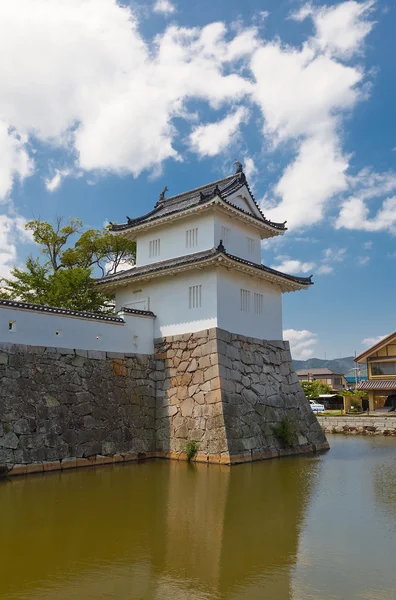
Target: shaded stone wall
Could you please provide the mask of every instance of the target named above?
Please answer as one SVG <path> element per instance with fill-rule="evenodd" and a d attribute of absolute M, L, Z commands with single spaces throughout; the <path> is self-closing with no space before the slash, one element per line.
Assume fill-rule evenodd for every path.
<path fill-rule="evenodd" d="M 4 344 L 0 347 L 0 465 L 18 465 L 13 469 L 18 472 L 64 468 L 138 458 L 139 453 L 149 455 L 155 450 L 155 388 L 154 361 L 149 355 L 134 355 L 97 351 L 76 350 Z"/>
<path fill-rule="evenodd" d="M 156 340 L 157 375 L 157 450 L 172 458 L 183 452 L 188 440 L 196 440 L 199 444 L 198 460 L 227 463 L 243 462 L 327 448 L 326 438 L 303 392 L 293 367 L 288 342 L 278 341 L 270 342 L 228 333 L 220 328 Z M 273 432 L 273 426 L 279 424 L 284 417 L 294 422 L 298 436 L 298 444 L 292 449 L 284 448 Z"/>

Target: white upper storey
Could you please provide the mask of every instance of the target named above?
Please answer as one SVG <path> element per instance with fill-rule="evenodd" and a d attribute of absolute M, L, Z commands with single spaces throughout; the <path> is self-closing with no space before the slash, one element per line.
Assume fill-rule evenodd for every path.
<path fill-rule="evenodd" d="M 211 190 L 205 194 L 202 190 L 207 190 L 207 185 L 190 192 L 169 198 L 162 197 L 152 212 L 139 219 L 132 219 L 124 226 L 116 226 L 117 234 L 136 240 L 137 248 L 136 267 L 138 267 L 215 248 L 222 242 L 227 253 L 255 263 L 261 263 L 261 239 L 284 233 L 283 225 L 273 224 L 265 219 L 254 200 L 245 179 L 238 183 L 238 174 L 221 181 L 222 189 L 212 186 Z"/>

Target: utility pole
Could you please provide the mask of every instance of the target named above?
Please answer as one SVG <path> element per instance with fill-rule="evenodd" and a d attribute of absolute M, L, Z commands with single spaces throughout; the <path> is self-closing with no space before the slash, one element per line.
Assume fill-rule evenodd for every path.
<path fill-rule="evenodd" d="M 356 365 L 353 370 L 355 371 L 355 389 L 357 389 L 358 385 L 358 377 L 360 373 L 360 368 L 356 363 Z M 354 356 L 356 360 L 356 350 Z"/>

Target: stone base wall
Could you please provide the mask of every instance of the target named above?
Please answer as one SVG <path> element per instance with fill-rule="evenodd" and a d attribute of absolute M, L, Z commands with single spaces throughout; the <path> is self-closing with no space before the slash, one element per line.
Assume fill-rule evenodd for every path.
<path fill-rule="evenodd" d="M 133 355 L 96 351 L 76 350 L 3 344 L 0 349 L 0 465 L 17 473 L 117 462 L 152 454 L 155 449 L 155 365 L 152 357 L 145 355 Z"/>
<path fill-rule="evenodd" d="M 186 459 L 186 444 L 194 439 L 198 444 L 197 461 L 232 464 L 324 449 L 328 447 L 325 436 L 303 393 L 294 370 L 287 342 L 271 342 L 235 335 L 219 329 L 211 329 L 196 333 L 157 340 L 155 356 L 4 344 L 0 345 L 0 473 L 18 474 L 128 461 L 149 457 Z M 285 447 L 272 430 L 285 417 L 294 424 L 298 440 L 292 448 Z"/>
<path fill-rule="evenodd" d="M 211 329 L 195 333 L 176 336 L 156 340 L 157 378 L 157 449 L 162 455 L 173 458 L 183 457 L 187 442 L 192 439 L 198 442 L 200 448 L 195 460 L 230 464 L 324 449 L 328 448 L 327 440 L 303 392 L 293 367 L 288 342 L 279 341 L 269 342 L 230 333 L 220 329 Z M 299 440 L 293 448 L 285 448 L 274 433 L 273 427 L 280 423 L 284 417 L 293 422 Z"/>
<path fill-rule="evenodd" d="M 389 435 L 396 436 L 396 417 L 388 417 L 383 415 L 373 416 L 343 416 L 335 417 L 318 415 L 318 422 L 326 433 L 332 433 L 372 435 Z"/>

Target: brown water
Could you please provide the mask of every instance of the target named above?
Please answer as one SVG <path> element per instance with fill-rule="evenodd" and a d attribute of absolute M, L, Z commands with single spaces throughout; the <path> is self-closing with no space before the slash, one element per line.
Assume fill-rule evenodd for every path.
<path fill-rule="evenodd" d="M 0 484 L 0 599 L 15 600 L 232 600 L 324 600 L 337 599 L 396 600 L 396 439 L 330 436 L 332 450 L 324 455 L 268 461 L 229 468 L 162 461 L 17 478 Z"/>

